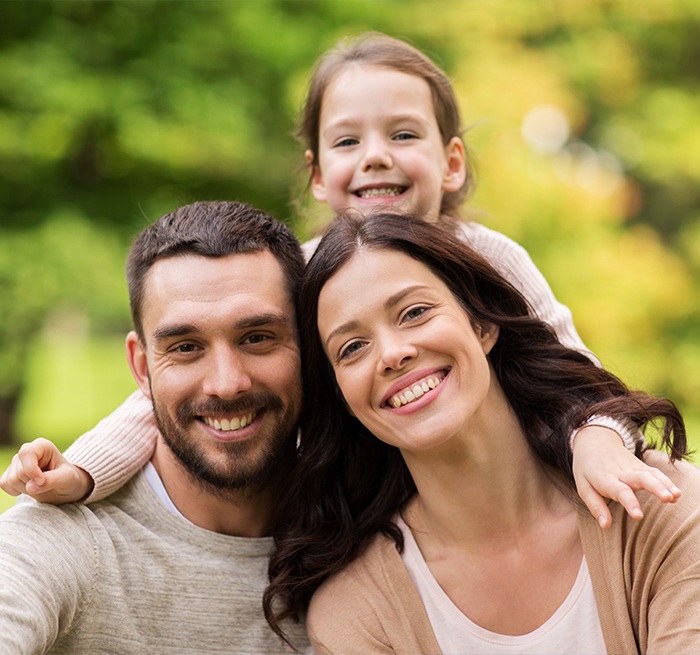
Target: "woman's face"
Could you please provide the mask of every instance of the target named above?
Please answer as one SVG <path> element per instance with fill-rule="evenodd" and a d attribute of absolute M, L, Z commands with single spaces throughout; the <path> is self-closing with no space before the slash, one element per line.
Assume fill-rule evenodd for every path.
<path fill-rule="evenodd" d="M 318 327 L 322 342 L 349 410 L 376 436 L 387 443 L 408 451 L 419 451 L 437 447 L 470 426 L 476 428 L 487 418 L 489 399 L 493 385 L 492 374 L 486 356 L 497 339 L 497 330 L 474 328 L 465 312 L 444 282 L 422 263 L 400 252 L 391 250 L 361 250 L 326 283 L 319 296 Z"/>

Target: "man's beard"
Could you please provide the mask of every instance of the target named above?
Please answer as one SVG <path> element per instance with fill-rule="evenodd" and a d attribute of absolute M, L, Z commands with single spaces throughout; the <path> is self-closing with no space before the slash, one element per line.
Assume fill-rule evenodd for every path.
<path fill-rule="evenodd" d="M 286 408 L 281 398 L 269 392 L 247 394 L 241 400 L 229 401 L 213 398 L 201 403 L 186 402 L 179 406 L 174 420 L 165 407 L 160 407 L 152 393 L 156 422 L 166 444 L 197 484 L 206 486 L 209 490 L 228 491 L 246 489 L 258 489 L 267 485 L 282 466 L 288 464 L 296 443 L 296 426 L 301 399 L 290 397 L 290 403 Z M 266 412 L 266 434 L 258 433 L 250 440 L 215 443 L 210 441 L 206 444 L 189 436 L 188 429 L 201 416 L 236 415 L 262 409 Z M 270 423 L 271 414 L 276 420 Z"/>

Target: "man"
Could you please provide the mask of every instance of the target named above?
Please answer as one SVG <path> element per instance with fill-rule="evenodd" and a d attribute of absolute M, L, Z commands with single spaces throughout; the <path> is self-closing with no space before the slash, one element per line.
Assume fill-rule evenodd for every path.
<path fill-rule="evenodd" d="M 304 263 L 299 244 L 288 229 L 267 215 L 241 203 L 205 202 L 186 206 L 160 219 L 141 233 L 129 252 L 127 274 L 134 330 L 126 337 L 128 363 L 142 392 L 151 399 L 160 434 L 152 460 L 133 480 L 105 500 L 93 504 L 43 505 L 27 499 L 0 516 L 0 653 L 280 653 L 289 650 L 266 625 L 260 603 L 267 580 L 267 563 L 273 544 L 269 536 L 274 506 L 294 457 L 301 400 L 300 360 L 293 297 Z M 308 647 L 302 626 L 291 625 L 285 630 L 297 647 Z"/>

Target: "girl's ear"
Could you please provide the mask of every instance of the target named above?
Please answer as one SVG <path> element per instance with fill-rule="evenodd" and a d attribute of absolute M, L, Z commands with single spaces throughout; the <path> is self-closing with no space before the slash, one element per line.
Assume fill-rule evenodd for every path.
<path fill-rule="evenodd" d="M 485 355 L 488 355 L 496 343 L 499 335 L 499 328 L 497 325 L 490 323 L 486 323 L 483 325 L 476 327 L 476 332 L 481 342 L 483 351 Z"/>
<path fill-rule="evenodd" d="M 466 167 L 466 152 L 464 144 L 460 137 L 455 136 L 450 141 L 446 147 L 445 151 L 446 157 L 446 165 L 443 177 L 443 184 L 442 188 L 444 192 L 456 192 L 462 187 L 466 179 L 467 172 Z"/>
<path fill-rule="evenodd" d="M 145 348 L 140 339 L 135 331 L 130 331 L 126 338 L 126 350 L 128 363 L 134 378 L 142 391 L 147 398 L 151 399 L 151 394 L 148 371 L 147 357 Z"/>
<path fill-rule="evenodd" d="M 326 202 L 326 196 L 325 187 L 319 166 L 314 163 L 314 157 L 311 150 L 305 150 L 305 157 L 311 178 L 311 189 L 315 199 L 319 202 Z"/>

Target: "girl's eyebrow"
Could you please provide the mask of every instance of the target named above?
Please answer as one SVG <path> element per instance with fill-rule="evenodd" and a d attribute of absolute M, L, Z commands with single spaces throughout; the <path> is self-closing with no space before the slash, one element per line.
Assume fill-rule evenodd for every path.
<path fill-rule="evenodd" d="M 333 130 L 352 128 L 360 121 L 356 116 L 344 116 L 346 117 L 341 117 L 336 120 L 331 120 L 321 132 L 325 134 Z M 389 119 L 392 123 L 407 122 L 417 122 L 423 124 L 427 122 L 421 114 L 413 112 L 402 112 L 404 113 L 390 114 Z"/>
<path fill-rule="evenodd" d="M 422 284 L 415 284 L 400 290 L 387 298 L 383 305 L 384 310 L 389 309 L 416 290 L 430 288 Z M 359 322 L 354 319 L 344 323 L 333 330 L 324 341 L 324 346 L 327 352 L 331 340 L 335 337 L 353 331 L 359 327 Z"/>

